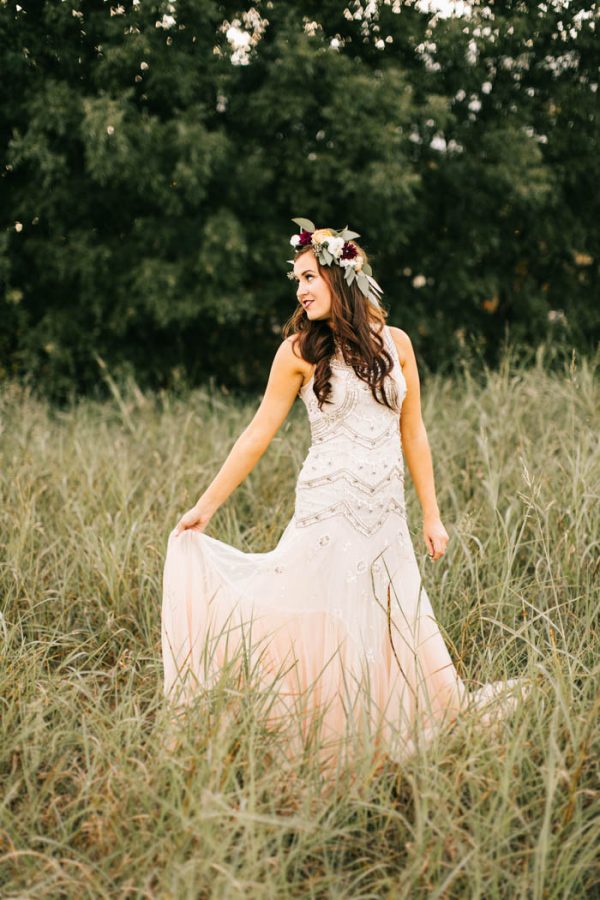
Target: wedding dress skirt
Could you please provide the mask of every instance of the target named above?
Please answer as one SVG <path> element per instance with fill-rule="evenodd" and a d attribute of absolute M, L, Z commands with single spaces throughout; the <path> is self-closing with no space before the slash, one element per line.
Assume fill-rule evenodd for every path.
<path fill-rule="evenodd" d="M 214 685 L 222 669 L 236 654 L 271 693 L 270 721 L 291 724 L 289 758 L 296 758 L 317 724 L 322 765 L 334 765 L 350 745 L 342 738 L 367 736 L 391 758 L 400 761 L 464 710 L 475 707 L 493 711 L 481 715 L 495 720 L 515 707 L 517 680 L 491 683 L 469 693 L 454 667 L 421 580 L 407 524 L 404 491 L 404 472 L 398 413 L 379 403 L 339 353 L 332 361 L 332 402 L 319 410 L 310 380 L 299 392 L 309 414 L 312 443 L 297 480 L 295 511 L 275 549 L 264 553 L 245 553 L 204 533 L 188 530 L 169 537 L 163 580 L 162 639 L 165 695 L 180 708 Z M 401 404 L 407 389 L 391 333 L 384 327 L 385 347 L 393 357 L 392 383 Z"/>

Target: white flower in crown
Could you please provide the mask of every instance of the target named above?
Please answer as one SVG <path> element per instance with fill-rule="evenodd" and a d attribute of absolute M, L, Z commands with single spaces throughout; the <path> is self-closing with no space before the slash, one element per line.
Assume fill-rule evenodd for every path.
<path fill-rule="evenodd" d="M 336 260 L 340 257 L 345 242 L 342 237 L 331 237 L 326 239 L 326 244 L 327 248 L 332 255 Z"/>
<path fill-rule="evenodd" d="M 300 240 L 300 235 L 298 234 L 294 234 L 290 239 L 290 244 L 294 247 L 296 247 Z"/>
<path fill-rule="evenodd" d="M 333 237 L 333 230 L 324 228 L 322 229 L 313 230 L 312 235 L 312 244 L 318 246 L 326 242 L 328 242 L 331 237 Z"/>
<path fill-rule="evenodd" d="M 363 257 L 359 254 L 352 258 L 339 259 L 339 265 L 344 268 L 350 267 L 351 268 L 358 272 L 362 270 L 363 264 Z"/>

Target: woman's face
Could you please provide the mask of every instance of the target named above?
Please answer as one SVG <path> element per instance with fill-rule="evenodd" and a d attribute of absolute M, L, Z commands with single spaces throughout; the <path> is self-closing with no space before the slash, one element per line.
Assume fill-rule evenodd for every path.
<path fill-rule="evenodd" d="M 329 319 L 331 310 L 332 299 L 329 284 L 320 272 L 313 250 L 309 250 L 301 255 L 294 263 L 294 275 L 297 282 L 297 297 L 299 302 L 305 310 L 307 317 L 311 320 L 318 320 Z"/>

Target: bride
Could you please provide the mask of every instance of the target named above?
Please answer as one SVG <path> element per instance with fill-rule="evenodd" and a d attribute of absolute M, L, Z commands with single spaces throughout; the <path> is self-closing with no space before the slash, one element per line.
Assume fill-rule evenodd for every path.
<path fill-rule="evenodd" d="M 421 413 L 418 369 L 409 336 L 399 328 L 387 326 L 379 287 L 355 232 L 316 227 L 308 219 L 293 219 L 300 231 L 291 238 L 294 255 L 292 272 L 298 304 L 274 358 L 264 397 L 253 419 L 238 438 L 219 472 L 169 536 L 163 579 L 162 640 L 165 694 L 178 709 L 212 686 L 225 665 L 240 653 L 273 695 L 271 720 L 293 725 L 288 754 L 302 753 L 317 722 L 319 758 L 324 766 L 338 763 L 348 734 L 371 739 L 369 746 L 398 761 L 468 707 L 495 709 L 519 680 L 494 682 L 469 693 L 455 669 L 422 584 L 406 520 L 403 459 L 409 470 L 422 509 L 424 542 L 432 561 L 444 556 L 449 539 L 436 500 L 431 453 Z M 275 548 L 267 553 L 245 553 L 204 533 L 213 515 L 258 463 L 299 395 L 306 407 L 313 440 L 297 480 L 294 513 Z M 500 704 L 501 716 L 514 707 L 515 696 Z"/>

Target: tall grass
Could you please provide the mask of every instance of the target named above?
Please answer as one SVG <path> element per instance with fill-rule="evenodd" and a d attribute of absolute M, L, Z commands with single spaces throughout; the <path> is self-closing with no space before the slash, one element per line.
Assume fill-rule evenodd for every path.
<path fill-rule="evenodd" d="M 508 349 L 499 371 L 427 380 L 422 406 L 434 455 L 439 504 L 451 541 L 445 558 L 434 564 L 427 558 L 414 491 L 408 492 L 410 526 L 427 590 L 461 676 L 481 683 L 527 672 L 535 686 L 516 714 L 491 733 L 467 722 L 405 763 L 376 769 L 361 761 L 357 779 L 326 789 L 309 765 L 284 779 L 274 764 L 255 695 L 224 685 L 212 701 L 191 710 L 177 750 L 164 748 L 168 714 L 161 696 L 160 615 L 162 565 L 168 532 L 214 474 L 256 406 L 213 392 L 148 396 L 113 385 L 112 402 L 82 401 L 65 410 L 52 409 L 12 383 L 1 388 L 1 740 L 0 886 L 6 897 L 511 897 L 544 898 L 585 896 L 600 888 L 597 858 L 600 836 L 598 764 L 599 670 L 600 411 L 595 361 L 574 362 L 562 372 L 548 372 L 541 351 L 535 364 L 525 369 Z M 310 440 L 299 401 L 262 461 L 211 522 L 210 533 L 245 550 L 273 548 L 293 510 L 295 476 Z"/>

